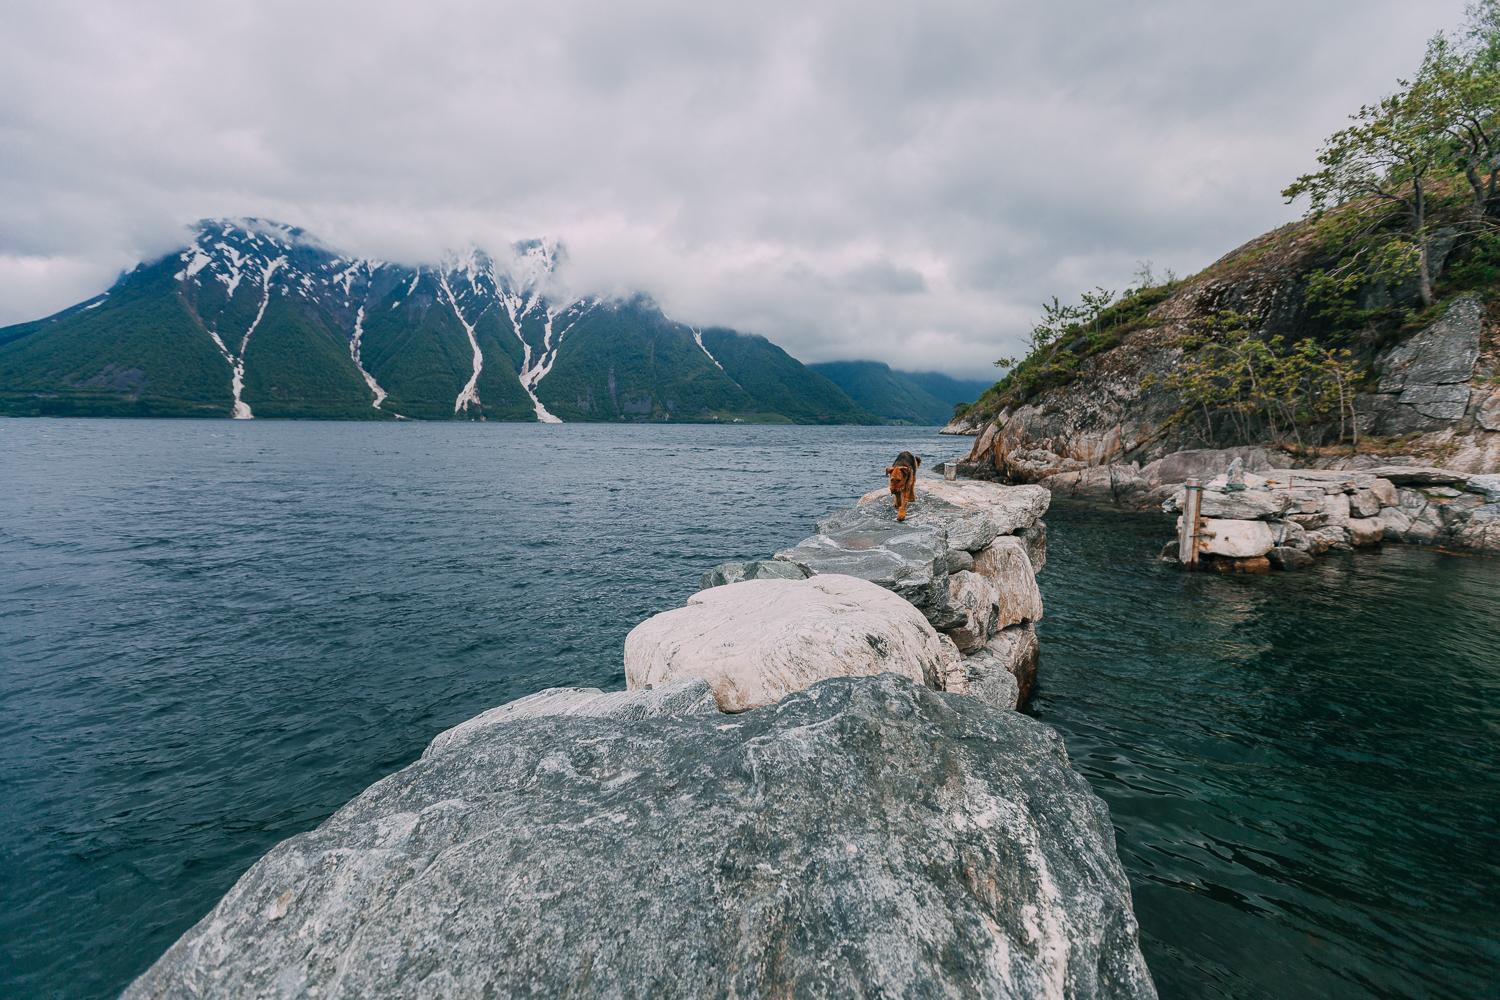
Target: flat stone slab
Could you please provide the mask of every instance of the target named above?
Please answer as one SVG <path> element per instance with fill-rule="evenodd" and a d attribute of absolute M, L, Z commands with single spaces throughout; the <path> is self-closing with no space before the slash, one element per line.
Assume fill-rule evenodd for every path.
<path fill-rule="evenodd" d="M 1058 733 L 1022 715 L 885 676 L 826 682 L 771 707 L 730 718 L 715 714 L 639 720 L 538 715 L 455 736 L 355 798 L 315 830 L 280 843 L 245 873 L 216 906 L 125 991 L 126 998 L 318 996 L 324 998 L 537 996 L 1155 998 L 1107 808 L 1070 764 Z"/>
<path fill-rule="evenodd" d="M 658 614 L 635 627 L 625 640 L 624 665 L 627 687 L 633 691 L 694 677 L 706 681 L 722 711 L 737 712 L 769 704 L 824 679 L 891 672 L 937 688 L 953 666 L 954 646 L 945 644 L 923 615 L 908 602 L 876 584 L 845 575 L 820 575 L 804 580 L 754 580 L 703 590 L 691 597 L 685 607 Z"/>
<path fill-rule="evenodd" d="M 940 528 L 910 523 L 903 524 L 873 516 L 858 508 L 835 513 L 820 523 L 820 533 L 775 554 L 775 558 L 795 565 L 809 576 L 833 574 L 857 577 L 888 589 L 922 610 L 937 627 L 952 627 L 963 623 L 963 612 L 952 609 L 947 595 L 948 545 L 946 533 Z"/>
<path fill-rule="evenodd" d="M 1388 480 L 1397 486 L 1462 485 L 1471 478 L 1468 474 L 1435 467 L 1405 466 L 1388 466 L 1370 470 L 1371 475 Z"/>
<path fill-rule="evenodd" d="M 915 503 L 909 507 L 906 524 L 939 528 L 945 531 L 951 548 L 969 551 L 980 550 L 997 536 L 1019 533 L 1037 524 L 1050 505 L 1052 493 L 1045 487 L 1036 485 L 1008 486 L 972 480 L 917 480 Z M 858 504 L 859 510 L 884 520 L 895 521 L 894 509 L 888 490 L 874 490 L 862 497 Z"/>

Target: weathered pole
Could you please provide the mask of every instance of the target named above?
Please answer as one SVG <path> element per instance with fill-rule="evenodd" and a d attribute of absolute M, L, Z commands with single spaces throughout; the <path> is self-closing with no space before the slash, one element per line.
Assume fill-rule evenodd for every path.
<path fill-rule="evenodd" d="M 1198 569 L 1198 557 L 1199 537 L 1202 529 L 1201 516 L 1202 484 L 1197 477 L 1190 477 L 1185 480 L 1181 524 L 1179 531 L 1179 561 L 1185 568 Z"/>

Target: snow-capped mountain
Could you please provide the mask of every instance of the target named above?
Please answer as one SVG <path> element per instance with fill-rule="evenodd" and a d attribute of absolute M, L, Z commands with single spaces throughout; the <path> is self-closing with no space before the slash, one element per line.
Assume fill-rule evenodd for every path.
<path fill-rule="evenodd" d="M 790 420 L 802 422 L 861 422 L 871 419 L 841 391 L 762 338 L 673 323 L 645 296 L 623 299 L 575 298 L 565 293 L 558 273 L 566 257 L 555 241 L 529 240 L 495 253 L 473 247 L 428 267 L 341 255 L 298 228 L 252 219 L 204 221 L 182 250 L 131 270 L 110 291 L 44 320 L 0 330 L 0 413 L 190 415 L 539 420 Z"/>

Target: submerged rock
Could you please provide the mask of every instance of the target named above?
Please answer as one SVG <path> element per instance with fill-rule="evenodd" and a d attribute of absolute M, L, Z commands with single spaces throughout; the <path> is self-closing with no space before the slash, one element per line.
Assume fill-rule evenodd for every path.
<path fill-rule="evenodd" d="M 828 682 L 747 715 L 641 719 L 532 715 L 455 736 L 360 795 L 315 830 L 277 845 L 242 877 L 222 901 L 125 992 L 128 998 L 198 996 L 940 996 L 1153 998 L 1107 809 L 1070 765 L 1059 735 L 1031 719 L 887 676 Z"/>
<path fill-rule="evenodd" d="M 691 597 L 685 607 L 661 613 L 641 623 L 625 638 L 624 665 L 627 688 L 637 690 L 689 678 L 705 679 L 722 711 L 737 712 L 775 702 L 824 679 L 891 672 L 939 688 L 957 656 L 915 607 L 880 586 L 853 577 L 829 574 L 802 580 L 754 580 L 703 590 Z"/>
<path fill-rule="evenodd" d="M 1305 550 L 1283 546 L 1271 548 L 1267 554 L 1268 561 L 1275 568 L 1285 570 L 1301 569 L 1311 565 L 1315 562 L 1314 557 Z"/>

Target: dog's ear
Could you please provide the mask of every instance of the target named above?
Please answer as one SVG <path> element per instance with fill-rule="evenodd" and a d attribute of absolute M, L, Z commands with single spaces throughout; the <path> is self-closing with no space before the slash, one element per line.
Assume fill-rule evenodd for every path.
<path fill-rule="evenodd" d="M 891 476 L 895 474 L 896 467 L 892 466 L 885 469 L 886 476 Z"/>
<path fill-rule="evenodd" d="M 920 468 L 921 462 L 922 461 L 920 457 L 914 457 L 914 464 L 913 469 Z"/>

